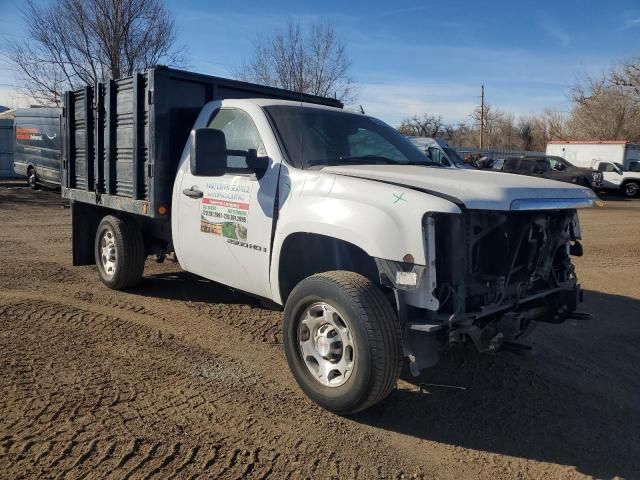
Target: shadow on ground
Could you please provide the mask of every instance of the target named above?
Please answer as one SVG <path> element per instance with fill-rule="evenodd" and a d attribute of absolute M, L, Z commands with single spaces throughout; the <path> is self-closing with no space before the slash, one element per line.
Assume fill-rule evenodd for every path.
<path fill-rule="evenodd" d="M 414 387 L 396 390 L 387 401 L 354 417 L 355 421 L 422 439 L 460 447 L 540 461 L 573 466 L 580 472 L 599 478 L 640 478 L 640 360 L 640 300 L 588 291 L 589 302 L 584 310 L 596 314 L 595 319 L 577 326 L 567 323 L 561 326 L 550 325 L 529 340 L 535 347 L 531 354 L 519 355 L 503 352 L 496 354 L 479 354 L 467 348 L 452 349 L 443 356 L 441 363 L 416 379 L 406 378 Z M 465 386 L 467 391 L 427 386 L 424 394 L 418 391 L 419 382 Z"/>
<path fill-rule="evenodd" d="M 586 293 L 586 301 L 581 310 L 595 314 L 591 321 L 568 321 L 559 326 L 544 324 L 527 340 L 535 348 L 529 353 L 517 355 L 512 353 L 478 354 L 472 348 L 456 347 L 444 353 L 439 364 L 416 379 L 405 375 L 406 383 L 381 404 L 353 417 L 354 421 L 425 440 L 448 444 L 453 446 L 538 461 L 572 466 L 582 473 L 599 478 L 640 478 L 640 376 L 640 300 L 590 291 Z M 259 306 L 258 300 L 188 273 L 179 272 L 149 276 L 133 294 L 197 302 L 214 302 Z M 418 387 L 422 382 L 467 387 L 463 390 L 427 386 L 420 392 Z"/>
<path fill-rule="evenodd" d="M 142 296 L 184 301 L 247 305 L 257 307 L 262 305 L 259 299 L 243 293 L 232 290 L 228 287 L 184 271 L 161 273 L 145 276 L 140 286 L 128 291 L 130 294 Z"/>
<path fill-rule="evenodd" d="M 640 201 L 640 196 L 632 197 L 626 197 L 623 193 L 619 193 L 614 191 L 608 191 L 606 192 L 599 192 L 598 195 L 599 198 L 604 201 L 623 202 L 627 202 Z"/>
<path fill-rule="evenodd" d="M 34 191 L 30 186 L 26 186 L 24 181 L 4 180 L 0 179 L 0 204 L 37 204 L 43 206 L 51 206 L 60 207 L 69 205 L 69 201 L 61 197 L 60 190 L 45 187 L 41 187 Z"/>

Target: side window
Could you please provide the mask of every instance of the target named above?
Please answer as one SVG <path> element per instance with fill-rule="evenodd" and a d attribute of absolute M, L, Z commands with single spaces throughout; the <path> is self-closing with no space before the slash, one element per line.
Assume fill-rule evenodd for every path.
<path fill-rule="evenodd" d="M 504 158 L 502 170 L 506 172 L 513 172 L 517 171 L 517 163 L 518 159 L 512 158 L 506 158 L 505 160 Z"/>
<path fill-rule="evenodd" d="M 549 169 L 549 162 L 545 159 L 536 159 L 535 164 L 536 172 L 547 172 Z"/>
<path fill-rule="evenodd" d="M 534 167 L 534 163 L 530 160 L 526 159 L 520 159 L 517 170 L 520 172 L 525 173 L 530 173 L 532 172 Z"/>
<path fill-rule="evenodd" d="M 549 158 L 547 159 L 551 167 L 551 169 L 556 170 L 562 170 L 563 167 L 562 166 L 563 164 L 559 161 L 553 158 Z"/>
<path fill-rule="evenodd" d="M 256 127 L 248 114 L 241 110 L 230 108 L 222 108 L 213 117 L 208 126 L 210 128 L 217 129 L 223 131 L 225 135 L 227 149 L 232 150 L 241 150 L 246 151 L 250 149 L 256 149 L 258 156 L 266 156 L 266 151 L 260 138 Z M 236 169 L 247 169 L 246 158 L 242 156 L 230 156 L 227 157 L 228 167 Z"/>
<path fill-rule="evenodd" d="M 387 140 L 375 132 L 367 129 L 359 128 L 356 132 L 348 136 L 348 141 L 351 157 L 382 156 L 400 162 L 400 163 L 408 161 L 407 157 L 403 154 Z"/>
<path fill-rule="evenodd" d="M 445 156 L 443 151 L 441 149 L 434 147 L 429 147 L 428 149 L 430 153 L 432 160 L 433 161 L 438 163 L 442 165 L 449 166 L 449 162 Z"/>
<path fill-rule="evenodd" d="M 600 163 L 598 166 L 598 170 L 604 172 L 614 172 L 616 171 L 612 163 Z"/>

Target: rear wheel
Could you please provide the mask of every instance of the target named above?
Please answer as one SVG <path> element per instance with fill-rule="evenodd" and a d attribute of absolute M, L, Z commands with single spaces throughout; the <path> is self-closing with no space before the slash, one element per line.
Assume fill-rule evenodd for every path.
<path fill-rule="evenodd" d="M 311 276 L 299 283 L 288 298 L 285 306 L 283 326 L 285 352 L 289 366 L 298 384 L 308 397 L 322 407 L 339 414 L 348 415 L 365 409 L 384 399 L 395 386 L 400 372 L 402 357 L 400 329 L 396 314 L 381 290 L 366 278 L 356 273 L 344 271 L 334 271 Z"/>
<path fill-rule="evenodd" d="M 95 259 L 102 282 L 110 288 L 118 290 L 132 287 L 140 282 L 144 270 L 145 252 L 143 237 L 139 227 L 134 221 L 109 215 L 103 218 L 98 227 L 95 240 Z"/>
<path fill-rule="evenodd" d="M 35 190 L 39 188 L 38 180 L 39 180 L 36 172 L 34 168 L 30 167 L 28 170 L 27 175 L 27 180 L 30 187 Z"/>
<path fill-rule="evenodd" d="M 623 192 L 625 196 L 629 197 L 633 197 L 637 196 L 640 190 L 640 185 L 639 183 L 634 181 L 635 182 L 628 182 L 623 185 Z"/>

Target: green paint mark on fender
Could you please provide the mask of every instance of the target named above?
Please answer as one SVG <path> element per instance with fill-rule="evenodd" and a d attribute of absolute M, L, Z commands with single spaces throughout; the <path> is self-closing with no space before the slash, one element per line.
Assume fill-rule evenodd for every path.
<path fill-rule="evenodd" d="M 393 203 L 396 204 L 400 202 L 407 202 L 407 200 L 408 199 L 404 198 L 405 193 L 403 192 L 399 193 L 393 193 L 394 199 Z"/>

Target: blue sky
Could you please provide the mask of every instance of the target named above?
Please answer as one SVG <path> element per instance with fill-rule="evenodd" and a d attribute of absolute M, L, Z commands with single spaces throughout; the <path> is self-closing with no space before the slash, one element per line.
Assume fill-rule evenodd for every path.
<path fill-rule="evenodd" d="M 352 75 L 358 86 L 358 102 L 368 112 L 396 125 L 407 115 L 426 113 L 440 114 L 450 123 L 465 121 L 479 100 L 480 85 L 484 83 L 488 102 L 498 108 L 520 114 L 540 112 L 547 107 L 565 111 L 570 107 L 566 95 L 571 84 L 584 73 L 598 74 L 631 55 L 640 55 L 640 2 L 631 0 L 604 2 L 566 0 L 526 2 L 510 1 L 481 2 L 464 0 L 443 2 L 324 1 L 308 2 L 294 1 L 168 0 L 167 4 L 176 17 L 180 43 L 186 47 L 189 67 L 200 72 L 229 76 L 251 52 L 254 40 L 262 34 L 268 34 L 291 19 L 307 23 L 319 19 L 332 21 L 352 61 Z M 0 0 L 0 55 L 4 38 L 20 38 L 23 27 L 15 1 Z M 12 92 L 14 80 L 4 61 L 0 58 L 0 84 L 0 104 L 18 98 Z"/>

